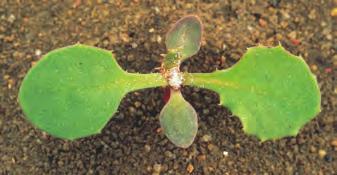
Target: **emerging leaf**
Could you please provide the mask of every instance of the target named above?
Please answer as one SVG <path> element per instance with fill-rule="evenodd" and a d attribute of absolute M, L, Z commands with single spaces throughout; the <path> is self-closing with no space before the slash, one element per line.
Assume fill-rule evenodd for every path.
<path fill-rule="evenodd" d="M 22 83 L 19 94 L 19 101 L 22 108 L 28 119 L 39 128 L 55 136 L 68 139 L 74 139 L 94 134 L 99 133 L 117 109 L 121 100 L 128 92 L 139 89 L 166 85 L 166 82 L 160 74 L 134 74 L 128 73 L 122 70 L 110 52 L 105 50 L 77 44 L 76 45 L 55 50 L 44 56 L 28 73 Z"/>
<path fill-rule="evenodd" d="M 189 147 L 192 144 L 197 132 L 198 126 L 197 119 L 197 115 L 194 109 L 183 97 L 180 91 L 171 90 L 171 96 L 169 100 L 162 110 L 160 114 L 160 124 L 163 129 L 165 134 L 171 142 L 180 147 L 185 148 Z"/>
<path fill-rule="evenodd" d="M 169 31 L 166 36 L 166 40 L 165 43 L 169 53 L 171 52 L 177 54 L 177 58 L 181 61 L 187 58 L 192 56 L 198 52 L 200 47 L 202 31 L 202 27 L 201 22 L 198 17 L 194 16 L 186 16 L 178 21 Z"/>
<path fill-rule="evenodd" d="M 291 135 L 296 135 L 304 124 L 313 118 L 320 110 L 320 92 L 315 78 L 302 58 L 290 54 L 281 46 L 270 48 L 259 46 L 260 47 L 250 48 L 240 61 L 230 69 L 203 74 L 199 73 L 185 75 L 185 84 L 202 87 L 213 90 L 220 95 L 221 104 L 229 108 L 233 113 L 239 117 L 243 124 L 243 128 L 245 132 L 258 136 L 261 140 L 274 139 Z"/>

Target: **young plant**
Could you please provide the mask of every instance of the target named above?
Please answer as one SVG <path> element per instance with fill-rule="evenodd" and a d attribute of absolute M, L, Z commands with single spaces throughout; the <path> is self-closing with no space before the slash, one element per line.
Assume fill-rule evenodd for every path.
<path fill-rule="evenodd" d="M 161 86 L 170 88 L 170 98 L 160 113 L 159 117 L 161 126 L 168 139 L 176 145 L 185 148 L 191 145 L 196 135 L 198 126 L 197 119 L 197 114 L 193 107 L 185 100 L 180 91 L 182 86 L 194 86 L 209 89 L 218 93 L 220 97 L 220 104 L 230 109 L 232 113 L 240 118 L 245 132 L 256 136 L 262 140 L 275 139 L 287 136 L 295 136 L 303 125 L 312 119 L 320 110 L 320 93 L 315 77 L 302 58 L 290 54 L 281 46 L 270 48 L 259 46 L 250 48 L 237 64 L 226 70 L 217 70 L 211 73 L 194 73 L 180 72 L 179 66 L 183 61 L 197 53 L 200 47 L 202 30 L 201 21 L 195 16 L 187 16 L 178 21 L 167 34 L 165 43 L 168 51 L 163 60 L 160 73 L 142 74 L 125 72 L 118 64 L 110 51 L 79 44 L 54 50 L 45 55 L 28 73 L 21 84 L 19 95 L 19 102 L 28 120 L 36 126 L 54 136 L 71 140 L 99 133 L 116 111 L 122 99 L 127 93 L 141 89 Z"/>

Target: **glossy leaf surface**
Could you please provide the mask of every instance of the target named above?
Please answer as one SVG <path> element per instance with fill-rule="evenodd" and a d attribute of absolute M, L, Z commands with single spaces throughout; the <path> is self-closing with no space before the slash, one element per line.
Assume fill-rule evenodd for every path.
<path fill-rule="evenodd" d="M 166 36 L 166 40 L 165 43 L 167 48 L 169 52 L 177 53 L 178 54 L 178 58 L 181 62 L 184 59 L 192 56 L 198 52 L 200 48 L 202 31 L 202 27 L 201 22 L 198 17 L 194 16 L 186 16 L 178 21 L 169 31 Z"/>
<path fill-rule="evenodd" d="M 185 74 L 185 85 L 192 85 L 213 90 L 219 94 L 221 104 L 227 107 L 237 116 L 238 116 L 243 124 L 243 128 L 246 133 L 252 134 L 258 136 L 261 140 L 274 139 L 286 136 L 296 135 L 301 127 L 313 118 L 320 110 L 320 93 L 315 76 L 311 73 L 309 68 L 302 58 L 290 54 L 281 46 L 270 48 L 260 46 L 258 47 L 250 48 L 240 61 L 235 65 L 227 70 L 222 70 L 204 74 L 199 73 L 191 74 Z"/>
<path fill-rule="evenodd" d="M 108 121 L 116 111 L 122 98 L 129 92 L 134 90 L 146 88 L 166 85 L 166 82 L 160 74 L 134 74 L 128 73 L 122 70 L 110 52 L 102 49 L 77 44 L 72 46 L 54 50 L 43 57 L 27 74 L 20 88 L 19 97 L 19 101 L 26 116 L 31 122 L 39 128 L 55 136 L 68 139 L 74 139 L 94 134 L 99 133 Z"/>
<path fill-rule="evenodd" d="M 183 97 L 180 91 L 176 91 L 172 90 L 171 93 L 171 97 L 162 110 L 160 114 L 160 124 L 163 129 L 165 134 L 171 142 L 180 147 L 186 148 L 192 144 L 197 132 L 198 126 L 197 115 L 194 109 Z"/>

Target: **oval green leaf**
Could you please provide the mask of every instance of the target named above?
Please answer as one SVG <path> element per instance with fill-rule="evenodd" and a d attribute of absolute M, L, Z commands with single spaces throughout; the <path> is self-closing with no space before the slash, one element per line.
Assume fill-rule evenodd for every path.
<path fill-rule="evenodd" d="M 181 61 L 184 59 L 192 56 L 198 52 L 200 48 L 201 42 L 202 30 L 202 26 L 201 22 L 199 18 L 195 16 L 186 16 L 173 25 L 173 26 L 168 32 L 166 36 L 166 40 L 165 43 L 167 48 L 169 52 L 172 52 L 178 54 L 177 58 Z"/>
<path fill-rule="evenodd" d="M 19 97 L 20 104 L 28 120 L 32 122 L 37 127 L 57 137 L 69 139 L 74 139 L 99 133 L 108 121 L 117 110 L 119 104 L 122 99 L 128 92 L 139 89 L 166 85 L 166 82 L 160 74 L 133 74 L 123 71 L 113 57 L 111 52 L 101 49 L 78 44 L 71 46 L 54 50 L 43 57 L 28 73 L 24 79 L 20 88 Z"/>
<path fill-rule="evenodd" d="M 171 90 L 171 97 L 162 110 L 160 114 L 160 124 L 163 129 L 165 134 L 171 142 L 180 147 L 185 148 L 189 147 L 193 142 L 197 132 L 198 127 L 197 116 L 196 112 L 192 106 L 184 99 L 180 91 Z"/>
<path fill-rule="evenodd" d="M 309 68 L 302 58 L 293 55 L 289 53 L 281 46 L 270 48 L 260 46 L 258 47 L 250 48 L 240 61 L 230 69 L 226 70 L 216 71 L 212 73 L 202 74 L 198 73 L 185 75 L 185 84 L 202 87 L 213 90 L 220 95 L 221 104 L 227 107 L 237 116 L 238 116 L 243 124 L 243 128 L 246 133 L 258 136 L 261 140 L 274 139 L 297 134 L 302 126 L 313 118 L 320 110 L 320 93 L 315 76 L 311 73 Z"/>

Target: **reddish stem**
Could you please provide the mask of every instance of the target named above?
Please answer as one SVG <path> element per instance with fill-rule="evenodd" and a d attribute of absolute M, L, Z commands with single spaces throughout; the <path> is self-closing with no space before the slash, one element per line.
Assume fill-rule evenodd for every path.
<path fill-rule="evenodd" d="M 170 87 L 166 87 L 163 89 L 164 93 L 163 100 L 165 104 L 167 103 L 170 98 L 170 93 L 171 95 L 170 91 L 171 91 Z"/>

